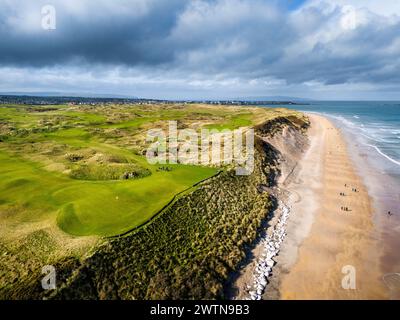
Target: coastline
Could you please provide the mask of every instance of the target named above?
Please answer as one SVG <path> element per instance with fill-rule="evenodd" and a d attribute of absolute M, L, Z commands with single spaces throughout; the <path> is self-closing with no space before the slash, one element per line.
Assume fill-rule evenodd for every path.
<path fill-rule="evenodd" d="M 275 263 L 262 299 L 390 299 L 389 291 L 381 278 L 385 273 L 380 262 L 384 255 L 382 251 L 382 236 L 375 219 L 373 202 L 358 168 L 341 131 L 326 118 L 318 115 L 308 114 L 311 124 L 308 131 L 309 147 L 303 154 L 295 170 L 279 182 L 279 189 L 283 192 L 277 197 L 291 210 L 285 232 L 287 235 L 280 248 L 279 255 L 273 258 Z M 253 262 L 240 271 L 242 275 L 236 285 L 237 288 L 245 288 L 247 283 L 252 280 L 251 274 L 255 274 L 255 267 L 262 256 L 262 249 L 259 245 L 253 251 Z M 354 267 L 356 289 L 344 289 L 341 284 L 348 266 Z M 247 297 L 240 290 L 235 299 L 242 299 Z M 276 214 L 278 220 L 281 215 L 279 210 Z M 344 211 L 340 207 L 347 207 L 349 211 Z"/>
<path fill-rule="evenodd" d="M 338 125 L 344 135 L 348 144 L 348 148 L 352 150 L 350 154 L 356 170 L 364 182 L 370 196 L 374 214 L 373 221 L 379 236 L 381 257 L 379 262 L 382 274 L 382 278 L 388 291 L 389 298 L 395 300 L 400 300 L 400 257 L 398 249 L 400 246 L 400 193 L 400 188 L 399 179 L 393 176 L 393 170 L 390 174 L 386 170 L 384 165 L 382 168 L 382 161 L 388 162 L 387 156 L 375 151 L 375 147 L 361 142 L 356 138 L 352 132 L 340 127 L 340 122 Z M 390 216 L 386 213 L 390 211 L 394 214 Z"/>
<path fill-rule="evenodd" d="M 309 115 L 313 126 L 319 126 L 317 135 L 322 136 L 322 142 L 319 146 L 318 156 L 322 169 L 320 173 L 321 185 L 316 188 L 317 209 L 315 211 L 313 224 L 309 233 L 298 249 L 298 256 L 296 261 L 281 278 L 280 293 L 282 299 L 387 299 L 388 295 L 381 278 L 383 274 L 379 264 L 381 256 L 379 235 L 375 226 L 371 199 L 361 177 L 358 175 L 347 149 L 347 145 L 341 133 L 330 121 L 323 117 L 314 115 Z M 356 289 L 343 289 L 342 280 L 347 275 L 342 272 L 345 266 L 352 266 L 356 272 Z M 349 207 L 349 212 L 341 210 L 341 206 Z M 341 192 L 345 192 L 345 196 L 340 196 Z M 301 210 L 309 210 L 303 206 Z M 356 193 L 351 189 L 357 189 Z"/>

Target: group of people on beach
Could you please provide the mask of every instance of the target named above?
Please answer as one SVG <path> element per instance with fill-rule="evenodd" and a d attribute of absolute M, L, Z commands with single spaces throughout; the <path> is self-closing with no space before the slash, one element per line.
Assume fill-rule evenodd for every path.
<path fill-rule="evenodd" d="M 358 192 L 357 188 L 352 188 L 352 192 Z M 347 187 L 347 184 L 346 184 L 343 186 Z"/>
<path fill-rule="evenodd" d="M 350 210 L 349 209 L 349 208 L 345 206 L 342 206 L 341 209 L 343 211 L 352 211 Z M 388 211 L 387 214 L 388 216 L 392 216 L 394 214 L 390 211 Z M 352 188 L 352 192 L 356 192 L 356 193 L 358 192 L 357 188 Z M 346 196 L 346 195 L 343 191 L 342 193 L 341 191 L 340 196 Z M 347 184 L 343 185 L 346 187 L 347 187 Z"/>
<path fill-rule="evenodd" d="M 351 211 L 348 207 L 344 206 L 342 206 L 341 209 L 343 211 Z M 357 188 L 352 188 L 352 192 L 358 192 Z M 342 193 L 341 191 L 340 196 L 346 196 L 346 195 L 343 191 Z M 343 186 L 347 188 L 347 184 L 346 184 Z"/>

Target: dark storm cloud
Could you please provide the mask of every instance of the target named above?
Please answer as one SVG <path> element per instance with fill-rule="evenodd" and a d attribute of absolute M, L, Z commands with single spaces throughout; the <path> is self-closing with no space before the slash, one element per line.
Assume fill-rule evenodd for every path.
<path fill-rule="evenodd" d="M 290 85 L 314 82 L 330 85 L 349 83 L 400 83 L 400 24 L 399 15 L 384 16 L 366 8 L 342 6 L 340 0 L 335 4 L 317 0 L 310 0 L 305 6 L 298 8 L 304 1 L 288 1 L 289 6 L 282 5 L 282 1 L 268 0 L 144 0 L 92 1 L 88 0 L 52 1 L 57 11 L 57 30 L 45 31 L 40 28 L 40 9 L 47 1 L 21 1 L 17 5 L 8 0 L 2 0 L 0 4 L 0 63 L 3 67 L 34 68 L 73 66 L 85 70 L 117 67 L 122 77 L 129 77 L 131 73 L 163 76 L 166 82 L 171 77 L 194 78 L 237 78 L 241 81 L 276 79 Z"/>
<path fill-rule="evenodd" d="M 0 63 L 4 65 L 21 65 L 42 66 L 60 64 L 73 60 L 82 62 L 95 63 L 135 65 L 146 64 L 155 65 L 172 60 L 173 48 L 165 40 L 173 27 L 179 13 L 183 10 L 185 2 L 180 0 L 158 1 L 115 1 L 116 11 L 108 11 L 112 5 L 111 0 L 106 4 L 102 1 L 84 1 L 72 1 L 67 5 L 61 1 L 53 1 L 56 12 L 57 30 L 41 30 L 41 7 L 48 2 L 28 4 L 26 8 L 14 8 L 11 2 L 8 6 L 3 4 L 1 17 L 2 21 L 0 29 Z M 7 23 L 13 15 L 17 15 L 18 19 L 15 23 Z M 20 28 L 24 23 L 28 24 L 24 30 Z M 73 10 L 73 5 L 77 5 L 77 10 Z M 29 15 L 33 16 L 29 22 Z"/>

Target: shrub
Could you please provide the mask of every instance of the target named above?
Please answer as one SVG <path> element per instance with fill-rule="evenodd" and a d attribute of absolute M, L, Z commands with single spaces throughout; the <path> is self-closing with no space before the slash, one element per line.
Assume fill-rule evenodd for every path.
<path fill-rule="evenodd" d="M 65 157 L 68 161 L 73 162 L 77 162 L 85 158 L 84 157 L 84 156 L 80 154 L 72 153 L 70 153 L 65 156 Z"/>
<path fill-rule="evenodd" d="M 150 171 L 134 164 L 89 164 L 82 164 L 72 169 L 70 173 L 70 177 L 80 180 L 119 180 L 134 179 L 139 178 L 150 175 Z"/>

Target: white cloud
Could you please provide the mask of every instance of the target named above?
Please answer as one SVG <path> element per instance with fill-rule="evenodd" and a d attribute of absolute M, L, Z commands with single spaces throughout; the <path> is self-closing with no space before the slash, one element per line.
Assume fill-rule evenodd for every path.
<path fill-rule="evenodd" d="M 400 1 L 396 0 L 328 0 L 330 1 L 324 0 L 311 0 L 306 4 L 309 6 L 318 6 L 331 7 L 337 5 L 342 7 L 347 6 L 351 6 L 357 9 L 365 9 L 376 14 L 388 17 L 395 16 L 400 16 Z"/>

